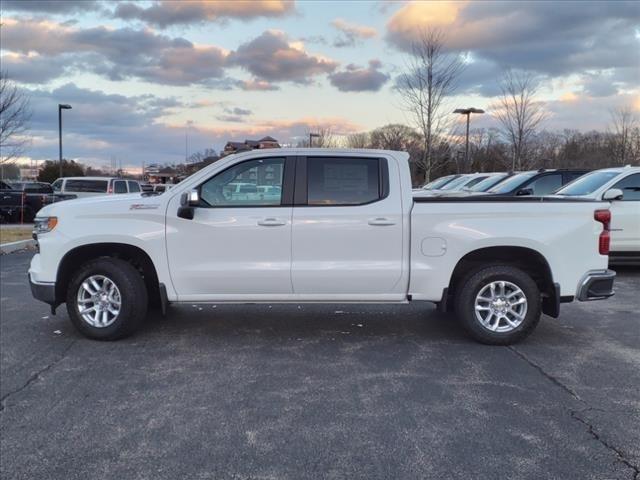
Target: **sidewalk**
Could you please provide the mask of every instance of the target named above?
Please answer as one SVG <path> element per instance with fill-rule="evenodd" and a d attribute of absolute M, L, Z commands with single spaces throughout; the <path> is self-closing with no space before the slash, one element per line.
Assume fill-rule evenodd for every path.
<path fill-rule="evenodd" d="M 32 230 L 34 225 L 33 223 L 29 223 L 21 224 L 17 223 L 19 224 L 0 224 L 0 230 L 17 229 L 23 229 Z"/>

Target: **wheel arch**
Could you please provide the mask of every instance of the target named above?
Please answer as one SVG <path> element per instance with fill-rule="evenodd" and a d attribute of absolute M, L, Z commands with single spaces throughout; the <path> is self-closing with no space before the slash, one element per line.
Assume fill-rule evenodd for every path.
<path fill-rule="evenodd" d="M 141 248 L 131 244 L 111 242 L 89 244 L 78 246 L 70 250 L 64 255 L 59 264 L 56 276 L 56 304 L 63 303 L 66 295 L 66 289 L 75 271 L 83 264 L 90 260 L 106 257 L 120 258 L 132 264 L 141 274 L 146 286 L 150 304 L 158 306 L 161 296 L 160 285 L 156 268 L 150 256 Z"/>
<path fill-rule="evenodd" d="M 443 294 L 443 299 L 440 306 L 441 310 L 448 311 L 453 310 L 453 299 L 462 281 L 472 272 L 485 265 L 500 264 L 510 265 L 521 269 L 531 275 L 538 286 L 542 295 L 542 311 L 549 316 L 555 317 L 559 316 L 559 308 L 560 298 L 559 287 L 553 280 L 552 272 L 548 262 L 544 255 L 535 249 L 519 246 L 491 246 L 477 249 L 467 253 L 458 261 L 452 273 L 448 286 Z"/>

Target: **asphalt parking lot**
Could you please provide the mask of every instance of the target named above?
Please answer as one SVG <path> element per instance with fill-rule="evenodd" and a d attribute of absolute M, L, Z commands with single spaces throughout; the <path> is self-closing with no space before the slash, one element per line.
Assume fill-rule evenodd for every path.
<path fill-rule="evenodd" d="M 360 478 L 365 479 L 484 478 L 639 479 L 640 454 L 640 271 L 620 270 L 616 296 L 608 301 L 565 305 L 560 320 L 545 318 L 531 338 L 515 347 L 486 347 L 469 340 L 457 324 L 425 303 L 402 306 L 353 305 L 227 306 L 206 305 L 173 307 L 168 318 L 150 318 L 141 332 L 121 342 L 103 343 L 81 338 L 70 325 L 63 307 L 52 317 L 46 305 L 31 299 L 25 274 L 31 253 L 1 256 L 0 478 L 6 479 L 283 479 Z"/>

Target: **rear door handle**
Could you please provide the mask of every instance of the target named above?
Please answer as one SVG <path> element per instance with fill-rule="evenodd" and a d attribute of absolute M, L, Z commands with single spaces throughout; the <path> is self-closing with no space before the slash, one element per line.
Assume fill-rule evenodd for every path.
<path fill-rule="evenodd" d="M 274 226 L 282 226 L 286 225 L 286 222 L 278 219 L 277 218 L 269 217 L 258 221 L 257 224 L 260 226 L 265 226 L 269 227 Z"/>
<path fill-rule="evenodd" d="M 368 221 L 368 224 L 374 226 L 388 226 L 395 225 L 395 222 L 386 218 L 382 217 L 376 217 L 378 218 L 373 218 Z"/>

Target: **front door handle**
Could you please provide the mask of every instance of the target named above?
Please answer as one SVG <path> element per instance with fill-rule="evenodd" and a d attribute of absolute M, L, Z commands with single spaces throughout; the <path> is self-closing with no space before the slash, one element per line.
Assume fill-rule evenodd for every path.
<path fill-rule="evenodd" d="M 395 225 L 395 222 L 386 218 L 382 217 L 376 217 L 376 218 L 369 219 L 368 224 L 374 226 L 390 226 Z"/>
<path fill-rule="evenodd" d="M 274 226 L 282 226 L 286 225 L 286 222 L 278 219 L 277 218 L 269 217 L 258 221 L 257 224 L 260 226 L 265 226 L 269 227 Z"/>

